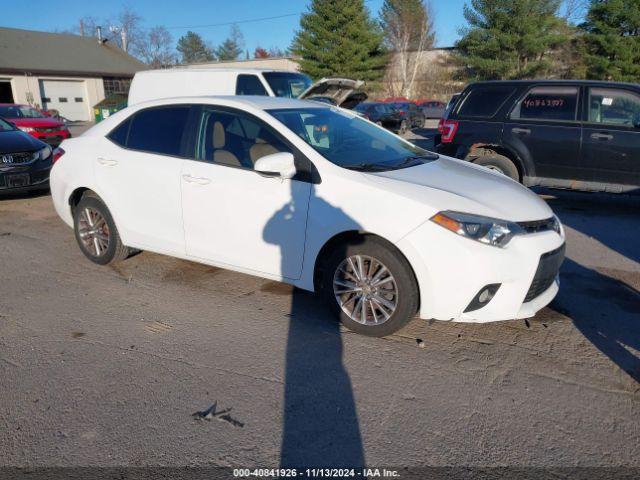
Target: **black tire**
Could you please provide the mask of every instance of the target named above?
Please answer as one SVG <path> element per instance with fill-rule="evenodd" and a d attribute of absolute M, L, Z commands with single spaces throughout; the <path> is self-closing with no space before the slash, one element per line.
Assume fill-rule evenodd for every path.
<path fill-rule="evenodd" d="M 329 307 L 343 325 L 350 330 L 363 335 L 375 337 L 381 337 L 389 335 L 404 327 L 415 315 L 418 309 L 419 301 L 419 293 L 416 279 L 410 266 L 405 258 L 398 249 L 384 240 L 374 237 L 368 236 L 338 246 L 328 253 L 323 262 L 323 271 L 321 287 L 322 296 Z M 337 270 L 346 258 L 358 255 L 376 260 L 386 267 L 393 277 L 397 288 L 396 307 L 389 319 L 378 324 L 363 324 L 351 318 L 340 306 L 334 292 L 334 276 Z M 372 312 L 370 303 L 365 318 L 365 322 Z"/>
<path fill-rule="evenodd" d="M 80 201 L 73 211 L 75 236 L 81 251 L 88 259 L 97 264 L 104 265 L 121 261 L 127 258 L 131 252 L 129 248 L 123 245 L 112 216 L 106 206 L 98 196 L 92 192 L 87 192 L 82 197 Z M 83 213 L 87 209 L 99 213 L 103 218 L 106 227 L 101 233 L 107 237 L 107 246 L 99 255 L 94 251 L 87 247 L 81 237 L 80 231 L 83 221 L 81 220 Z"/>
<path fill-rule="evenodd" d="M 494 153 L 479 157 L 472 162 L 478 165 L 484 166 L 503 174 L 516 181 L 519 181 L 519 174 L 516 166 L 511 159 L 505 156 Z"/>

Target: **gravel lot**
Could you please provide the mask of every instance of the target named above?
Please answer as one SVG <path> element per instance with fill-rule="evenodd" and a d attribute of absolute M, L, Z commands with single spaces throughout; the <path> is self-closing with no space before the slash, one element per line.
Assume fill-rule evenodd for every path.
<path fill-rule="evenodd" d="M 640 199 L 547 190 L 541 193 L 567 226 L 568 257 L 562 269 L 560 296 L 533 319 L 480 325 L 415 320 L 401 333 L 385 339 L 365 338 L 337 328 L 316 296 L 277 283 L 145 252 L 111 268 L 91 264 L 79 251 L 72 233 L 56 216 L 48 195 L 0 199 L 0 269 L 3 287 L 0 296 L 0 465 L 39 466 L 100 465 L 216 465 L 272 467 L 282 463 L 324 466 L 365 463 L 374 466 L 462 465 L 573 466 L 640 466 Z M 216 403 L 217 411 L 231 407 L 229 414 L 206 422 L 191 415 Z"/>

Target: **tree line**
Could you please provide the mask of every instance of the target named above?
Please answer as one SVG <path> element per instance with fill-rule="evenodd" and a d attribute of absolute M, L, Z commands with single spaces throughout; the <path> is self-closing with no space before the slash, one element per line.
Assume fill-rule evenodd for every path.
<path fill-rule="evenodd" d="M 547 78 L 581 78 L 638 82 L 640 78 L 640 0 L 471 0 L 464 7 L 465 26 L 460 29 L 460 38 L 454 46 L 453 59 L 458 77 L 463 80 Z M 288 51 L 257 47 L 252 56 L 258 58 L 290 54 L 300 57 L 301 70 L 313 77 L 341 76 L 379 82 L 391 70 L 402 92 L 411 92 L 413 83 L 426 74 L 417 54 L 432 48 L 435 41 L 432 10 L 428 0 L 385 0 L 377 16 L 372 15 L 363 0 L 311 0 Z M 169 30 L 160 25 L 144 31 L 141 27 L 141 17 L 126 7 L 112 22 L 126 32 L 126 46 L 116 27 L 112 41 L 154 67 L 176 64 L 239 59 L 252 57 L 245 49 L 240 28 L 233 24 L 227 37 L 218 47 L 205 42 L 199 34 L 190 31 L 178 39 L 176 48 Z M 80 34 L 95 34 L 96 18 L 85 17 L 80 22 Z"/>

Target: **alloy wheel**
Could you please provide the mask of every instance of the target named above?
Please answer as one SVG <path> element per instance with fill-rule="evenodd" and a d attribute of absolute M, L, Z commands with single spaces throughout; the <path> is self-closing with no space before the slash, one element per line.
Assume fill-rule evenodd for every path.
<path fill-rule="evenodd" d="M 395 279 L 387 267 L 378 260 L 372 257 L 364 255 L 354 255 L 347 258 L 340 263 L 334 274 L 333 283 L 333 289 L 335 298 L 343 312 L 353 320 L 364 325 L 379 325 L 389 320 L 396 310 L 398 303 L 398 289 Z"/>
<path fill-rule="evenodd" d="M 87 251 L 98 257 L 102 256 L 107 250 L 109 246 L 109 228 L 105 218 L 98 210 L 91 207 L 85 207 L 80 213 L 78 221 L 78 233 L 83 245 Z"/>

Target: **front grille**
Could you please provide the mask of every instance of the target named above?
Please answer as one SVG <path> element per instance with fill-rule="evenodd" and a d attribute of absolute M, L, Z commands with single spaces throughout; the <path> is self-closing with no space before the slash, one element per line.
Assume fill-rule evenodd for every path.
<path fill-rule="evenodd" d="M 554 227 L 556 223 L 554 218 L 552 217 L 547 219 L 541 220 L 532 221 L 518 222 L 517 224 L 524 229 L 526 233 L 536 233 L 546 231 L 555 231 Z"/>
<path fill-rule="evenodd" d="M 566 244 L 563 243 L 559 248 L 541 255 L 540 261 L 533 280 L 524 300 L 524 303 L 531 301 L 547 290 L 553 283 L 558 274 L 561 265 L 564 259 Z"/>
<path fill-rule="evenodd" d="M 21 153 L 0 153 L 0 166 L 6 165 L 10 165 L 23 164 L 28 163 L 36 159 L 38 155 L 37 152 L 25 152 Z"/>

